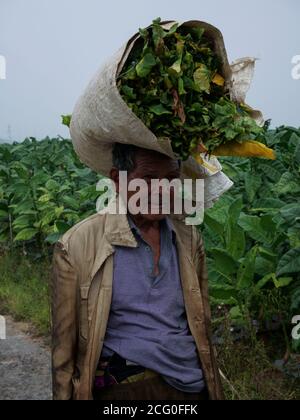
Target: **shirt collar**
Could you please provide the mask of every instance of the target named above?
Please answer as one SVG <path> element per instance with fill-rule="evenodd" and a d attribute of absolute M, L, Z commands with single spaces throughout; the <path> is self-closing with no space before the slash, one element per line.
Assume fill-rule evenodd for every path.
<path fill-rule="evenodd" d="M 162 220 L 160 222 L 162 228 L 166 228 L 168 231 L 172 232 L 172 238 L 174 243 L 175 243 L 176 237 L 176 233 L 172 220 L 167 216 Z M 136 232 L 138 235 L 142 237 L 142 235 L 139 228 L 138 228 L 129 214 L 127 214 L 127 217 L 129 225 L 132 231 L 132 232 Z"/>

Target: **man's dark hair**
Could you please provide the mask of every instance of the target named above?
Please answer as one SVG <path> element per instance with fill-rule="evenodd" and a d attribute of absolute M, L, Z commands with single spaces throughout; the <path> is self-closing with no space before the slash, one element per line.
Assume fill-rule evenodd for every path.
<path fill-rule="evenodd" d="M 118 143 L 114 143 L 112 151 L 112 155 L 113 165 L 116 168 L 120 171 L 124 171 L 131 172 L 135 167 L 135 156 L 138 149 L 138 147 L 133 145 L 127 144 Z"/>
<path fill-rule="evenodd" d="M 136 163 L 135 158 L 137 151 L 141 149 L 137 146 L 128 144 L 118 143 L 114 143 L 112 151 L 112 155 L 113 165 L 116 168 L 120 171 L 127 171 L 128 173 L 135 169 Z M 179 168 L 181 167 L 181 160 L 178 160 Z"/>

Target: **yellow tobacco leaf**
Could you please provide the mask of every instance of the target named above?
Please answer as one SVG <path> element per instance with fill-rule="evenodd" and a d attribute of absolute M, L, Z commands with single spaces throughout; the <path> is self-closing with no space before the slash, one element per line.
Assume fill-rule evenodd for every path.
<path fill-rule="evenodd" d="M 219 86 L 224 86 L 225 80 L 221 75 L 217 73 L 212 80 L 213 83 Z"/>
<path fill-rule="evenodd" d="M 214 165 L 210 164 L 203 159 L 199 154 L 197 156 L 196 153 L 193 157 L 195 158 L 196 162 L 203 166 L 204 167 L 208 169 L 212 172 L 214 173 L 218 171 L 218 170 Z"/>
<path fill-rule="evenodd" d="M 201 154 L 194 154 L 193 156 L 197 163 L 202 164 L 203 162 L 203 160 L 201 156 L 199 155 Z"/>
<path fill-rule="evenodd" d="M 233 141 L 223 144 L 219 146 L 213 151 L 213 155 L 218 156 L 227 156 L 248 157 L 256 157 L 269 159 L 273 160 L 277 159 L 274 151 L 263 144 L 259 142 L 253 140 L 249 140 L 242 143 L 240 143 Z"/>

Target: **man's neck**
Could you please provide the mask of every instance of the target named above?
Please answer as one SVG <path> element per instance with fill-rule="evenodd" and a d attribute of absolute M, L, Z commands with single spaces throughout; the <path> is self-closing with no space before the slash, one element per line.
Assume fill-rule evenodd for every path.
<path fill-rule="evenodd" d="M 129 214 L 129 216 L 133 221 L 135 224 L 142 232 L 146 232 L 146 233 L 152 230 L 160 230 L 160 222 L 158 221 L 154 221 L 148 220 L 143 217 L 143 215 L 137 214 L 139 215 L 135 215 Z"/>

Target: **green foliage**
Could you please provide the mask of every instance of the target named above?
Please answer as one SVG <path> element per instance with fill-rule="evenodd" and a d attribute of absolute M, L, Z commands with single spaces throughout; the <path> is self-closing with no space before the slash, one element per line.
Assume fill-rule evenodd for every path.
<path fill-rule="evenodd" d="M 71 115 L 61 115 L 62 120 L 62 124 L 68 126 L 66 127 L 70 127 L 71 119 Z"/>
<path fill-rule="evenodd" d="M 249 115 L 249 109 L 244 105 L 234 103 L 231 99 L 223 77 L 220 60 L 215 52 L 213 42 L 206 33 L 204 29 L 180 27 L 176 23 L 168 30 L 163 30 L 158 17 L 148 29 L 140 29 L 141 38 L 132 50 L 118 79 L 118 87 L 123 98 L 132 110 L 157 137 L 170 138 L 174 152 L 185 160 L 194 152 L 199 144 L 204 144 L 210 154 L 218 145 L 234 140 L 240 142 L 254 139 L 264 140 L 264 132 Z"/>
<path fill-rule="evenodd" d="M 99 194 L 96 190 L 96 184 L 99 176 L 81 164 L 78 159 L 69 140 L 47 138 L 40 142 L 31 137 L 22 143 L 0 144 L 0 242 L 1 246 L 18 247 L 26 245 L 37 256 L 47 253 L 47 243 L 53 243 L 67 230 L 77 222 L 95 212 L 95 203 Z"/>
<path fill-rule="evenodd" d="M 257 159 L 242 159 L 226 158 L 220 159 L 224 172 L 234 180 L 235 186 L 211 209 L 206 212 L 203 228 L 209 265 L 212 301 L 218 304 L 223 303 L 233 307 L 231 314 L 241 313 L 245 322 L 249 314 L 256 319 L 266 315 L 266 299 L 276 302 L 283 300 L 287 301 L 283 308 L 278 304 L 273 304 L 268 316 L 278 315 L 290 330 L 292 317 L 300 313 L 299 289 L 300 285 L 300 180 L 299 159 L 300 131 L 290 127 L 282 127 L 267 133 L 268 146 L 276 147 L 277 161 L 268 162 Z"/>
<path fill-rule="evenodd" d="M 220 158 L 224 171 L 235 183 L 234 187 L 217 202 L 214 207 L 206 211 L 202 228 L 206 246 L 212 303 L 229 305 L 231 318 L 240 323 L 249 323 L 249 318 L 262 320 L 269 319 L 276 315 L 282 320 L 287 329 L 291 329 L 291 318 L 300 313 L 300 221 L 299 188 L 300 182 L 299 159 L 300 130 L 289 127 L 282 127 L 267 133 L 268 145 L 276 149 L 277 160 L 268 162 L 257 159 Z M 30 138 L 21 143 L 0 144 L 0 247 L 12 250 L 19 248 L 33 260 L 48 254 L 49 247 L 72 226 L 95 212 L 97 197 L 96 184 L 100 177 L 80 163 L 69 140 L 47 138 L 41 141 Z M 293 342 L 293 351 L 300 351 L 300 343 Z M 292 187 L 288 185 L 291 179 Z"/>
<path fill-rule="evenodd" d="M 0 255 L 0 312 L 2 315 L 8 313 L 12 315 L 17 320 L 29 322 L 33 324 L 37 333 L 45 335 L 49 334 L 51 330 L 50 325 L 50 302 L 49 298 L 50 292 L 48 287 L 51 271 L 51 267 L 48 262 L 39 260 L 35 262 L 19 252 L 12 251 Z"/>

